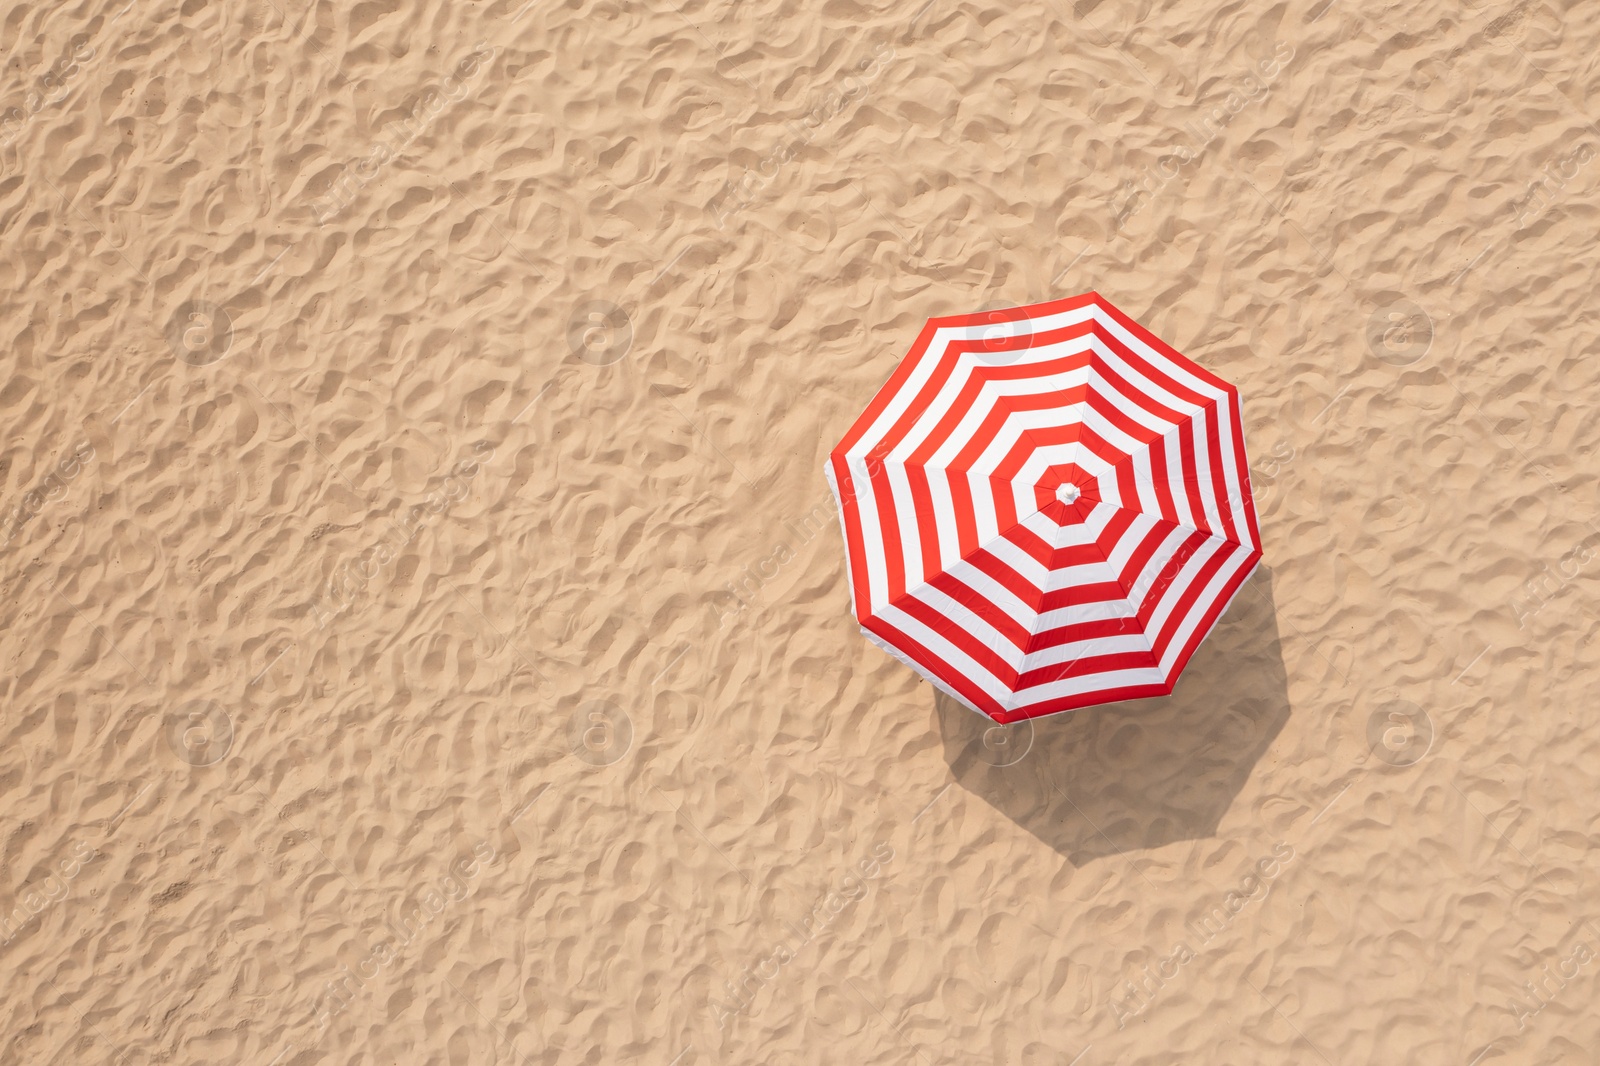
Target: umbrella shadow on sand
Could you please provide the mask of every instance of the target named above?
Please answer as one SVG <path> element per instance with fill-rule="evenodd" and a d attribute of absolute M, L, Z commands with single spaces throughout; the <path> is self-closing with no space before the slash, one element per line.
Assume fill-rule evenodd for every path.
<path fill-rule="evenodd" d="M 1171 696 L 1104 706 L 1001 727 L 939 692 L 934 704 L 947 759 L 956 781 L 1079 867 L 1097 858 L 1213 836 L 1220 821 L 1290 713 L 1270 571 L 1261 566 L 1189 661 Z"/>

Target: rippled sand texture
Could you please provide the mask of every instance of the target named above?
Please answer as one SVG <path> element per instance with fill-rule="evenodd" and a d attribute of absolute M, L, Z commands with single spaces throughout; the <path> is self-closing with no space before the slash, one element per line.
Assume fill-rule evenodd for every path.
<path fill-rule="evenodd" d="M 0 389 L 4 695 L 0 731 L 0 1063 L 654 1064 L 1592 1063 L 1600 1047 L 1596 669 L 1596 207 L 1600 200 L 1600 24 L 1578 5 L 1080 3 L 1076 5 L 506 2 L 22 3 L 0 16 Z M 1095 290 L 1243 390 L 1267 559 L 1172 696 L 989 734 L 856 633 L 821 462 L 929 317 Z"/>

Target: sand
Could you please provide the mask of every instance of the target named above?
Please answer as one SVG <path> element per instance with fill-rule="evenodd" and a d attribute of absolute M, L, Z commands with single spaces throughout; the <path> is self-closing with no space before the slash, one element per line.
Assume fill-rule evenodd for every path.
<path fill-rule="evenodd" d="M 683 3 L 26 3 L 5 11 L 0 126 L 3 717 L 0 721 L 0 1062 L 165 1064 L 1248 1063 L 1570 1064 L 1596 1062 L 1600 822 L 1595 812 L 1596 387 L 1593 232 L 1600 179 L 1600 25 L 1574 6 L 1082 4 Z M 1266 560 L 1168 699 L 1083 712 L 993 734 L 858 635 L 821 462 L 930 317 L 1070 295 L 1093 288 L 1243 392 Z"/>

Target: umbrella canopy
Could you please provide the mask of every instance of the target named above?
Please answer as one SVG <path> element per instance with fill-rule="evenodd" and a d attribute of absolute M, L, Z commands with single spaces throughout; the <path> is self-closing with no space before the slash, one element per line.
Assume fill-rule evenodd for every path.
<path fill-rule="evenodd" d="M 1036 306 L 929 320 L 897 371 L 831 454 L 826 473 L 842 513 L 854 614 L 868 637 L 958 700 L 1000 722 L 1169 693 L 1185 664 L 1258 564 L 1261 554 L 1236 389 L 1166 345 L 1094 292 Z"/>

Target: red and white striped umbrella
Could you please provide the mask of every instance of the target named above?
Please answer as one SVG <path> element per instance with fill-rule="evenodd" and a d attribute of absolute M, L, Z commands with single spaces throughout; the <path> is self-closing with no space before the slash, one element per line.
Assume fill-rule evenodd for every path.
<path fill-rule="evenodd" d="M 1041 305 L 930 320 L 895 373 L 832 453 L 826 474 L 842 513 L 855 615 L 869 638 L 963 703 L 1002 722 L 1171 692 L 1180 671 L 1261 559 L 1259 530 L 1251 495 L 1237 390 L 1161 341 L 1093 292 Z"/>

